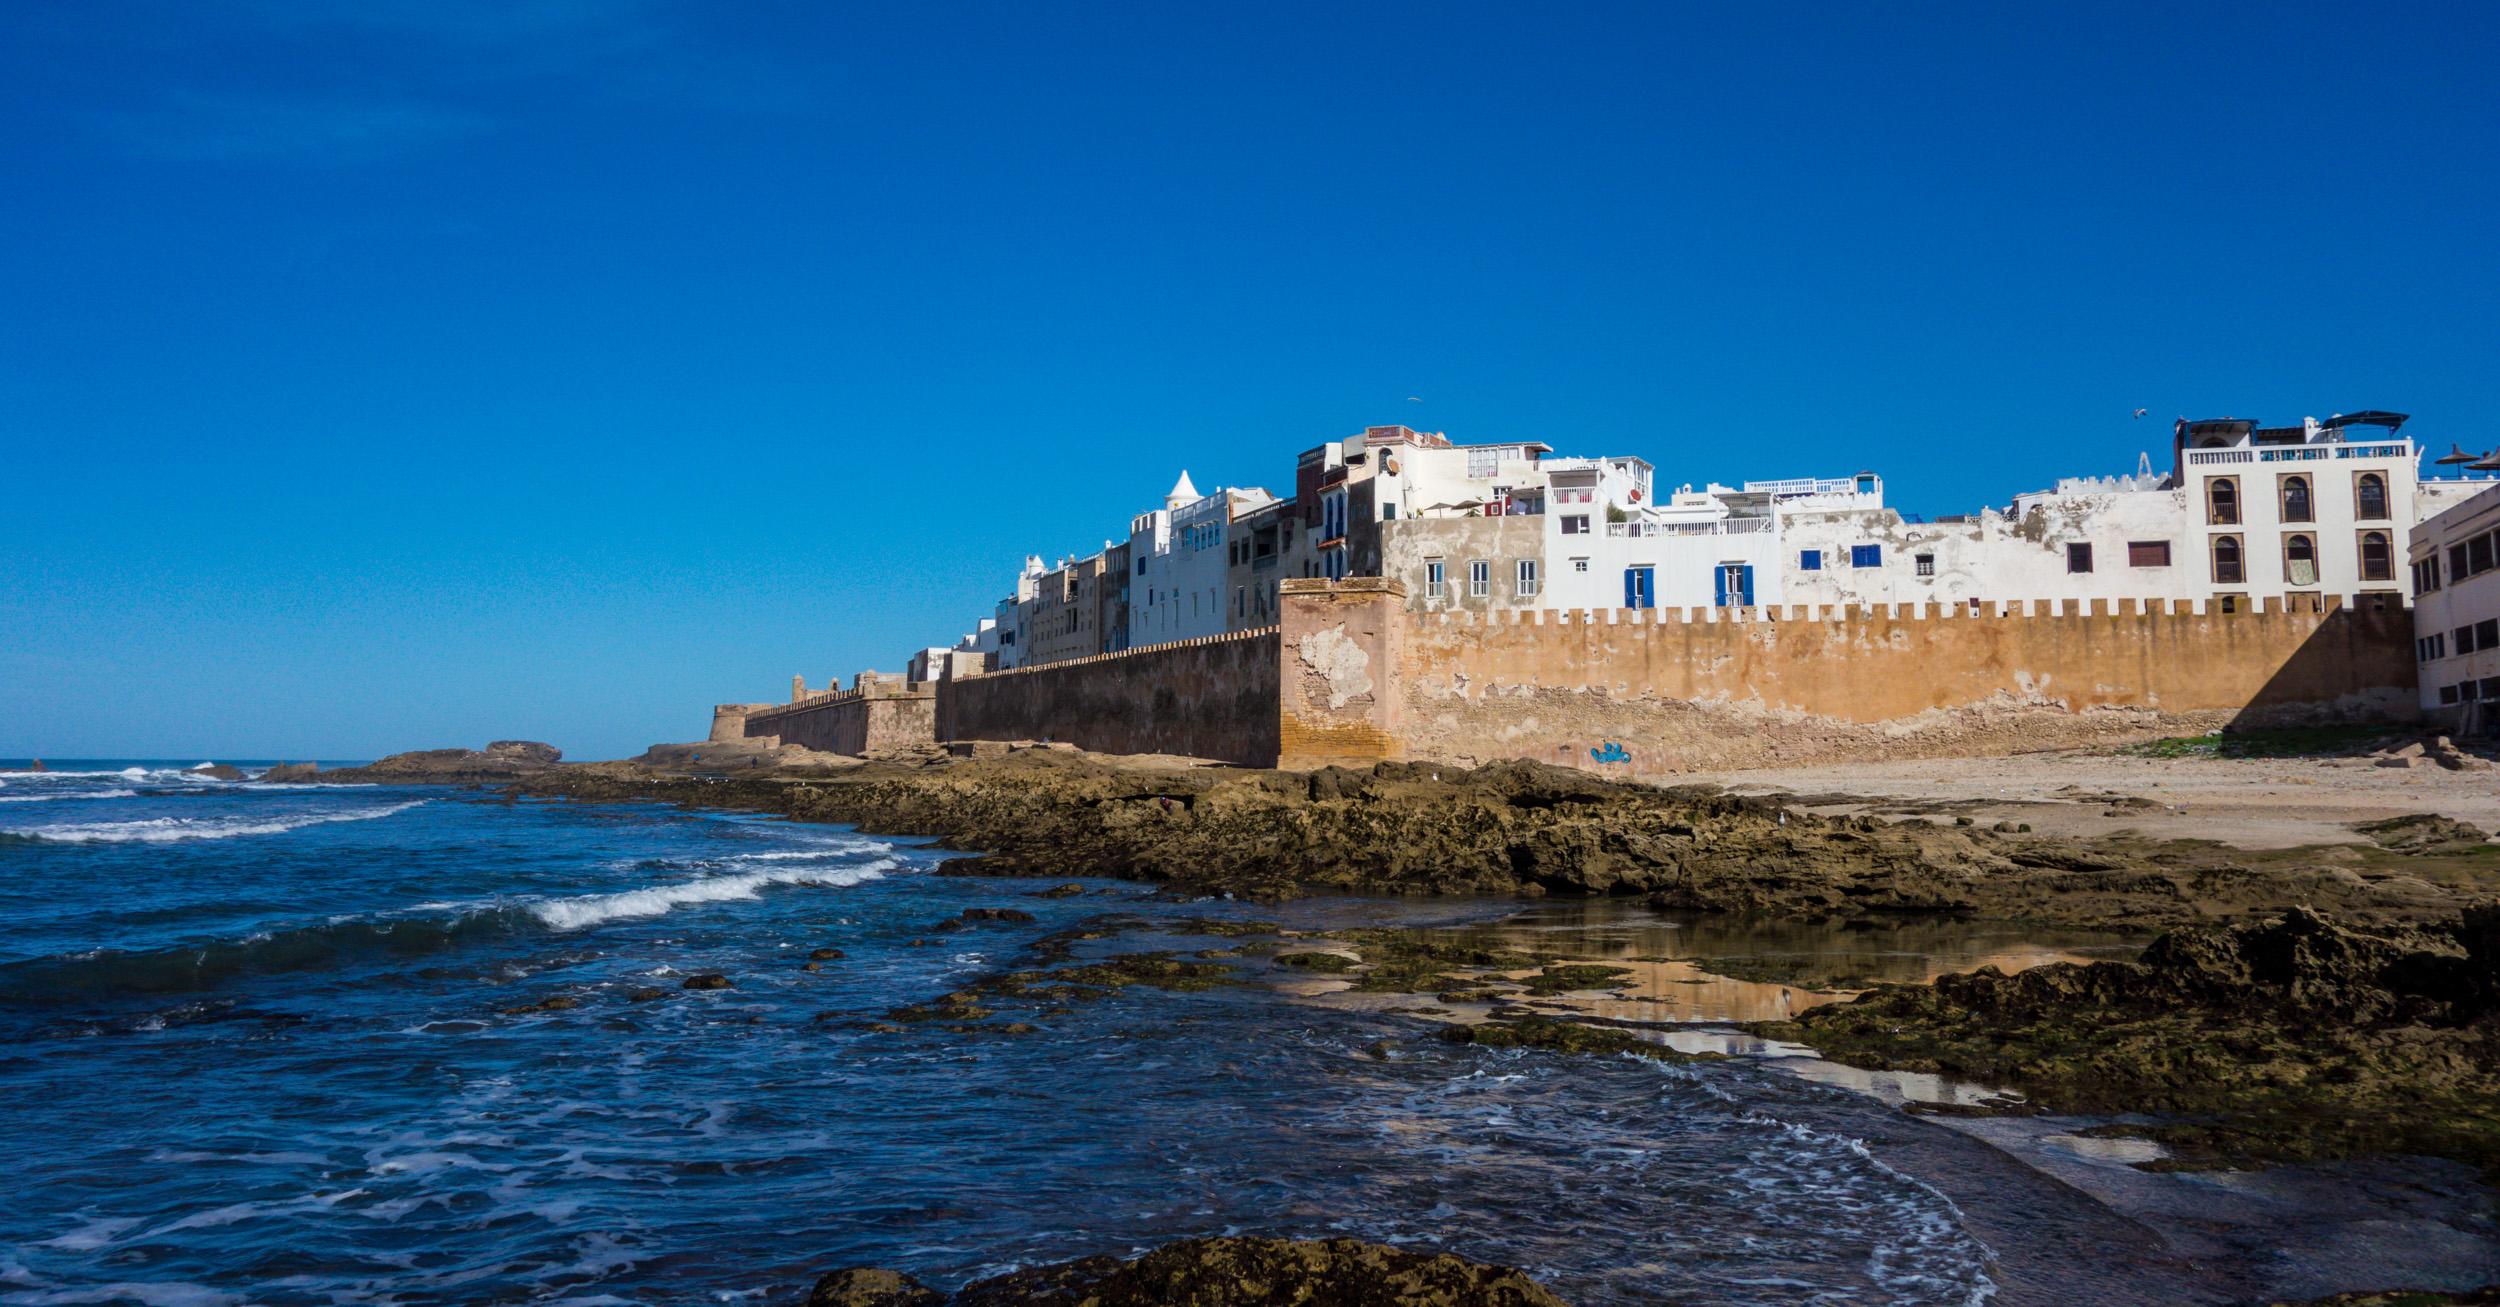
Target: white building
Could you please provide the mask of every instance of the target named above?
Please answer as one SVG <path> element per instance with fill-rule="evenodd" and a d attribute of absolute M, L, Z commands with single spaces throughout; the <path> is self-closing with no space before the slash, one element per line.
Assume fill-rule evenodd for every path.
<path fill-rule="evenodd" d="M 1128 642 L 1133 647 L 1220 634 L 1229 630 L 1228 569 L 1234 518 L 1275 501 L 1273 494 L 1258 488 L 1223 488 L 1201 497 L 1184 470 L 1167 496 L 1164 507 L 1132 518 L 1129 543 Z"/>
<path fill-rule="evenodd" d="M 1563 576 L 1588 580 L 1589 607 L 1614 602 L 1629 607 L 1765 606 L 1801 602 L 1789 560 L 1799 556 L 1787 544 L 1795 524 L 1851 514 L 1884 514 L 1882 481 L 1871 472 L 1849 477 L 1747 481 L 1739 489 L 1713 484 L 1699 491 L 1684 486 L 1661 503 L 1639 500 L 1619 514 L 1612 511 L 1619 501 L 1599 492 L 1609 518 L 1575 549 L 1570 522 L 1561 522 L 1555 539 L 1564 547 Z"/>
<path fill-rule="evenodd" d="M 2500 733 L 2500 481 L 2467 482 L 2476 492 L 2424 522 L 2414 533 L 2409 550 L 2409 580 L 2416 590 L 2415 627 L 2422 707 L 2431 719 L 2448 724 L 2460 734 Z"/>
<path fill-rule="evenodd" d="M 1946 603 L 2038 599 L 2187 599 L 2231 608 L 2263 599 L 2316 609 L 2330 596 L 2401 603 L 2412 587 L 2397 561 L 2414 524 L 2455 497 L 2454 482 L 2419 482 L 2414 442 L 2395 434 L 2405 415 L 2367 412 L 2273 429 L 2230 417 L 2175 425 L 2173 472 L 2062 480 L 2054 490 L 2019 495 L 2008 509 L 1921 523 L 1890 512 L 1782 514 L 1783 564 L 1790 572 L 1782 603 Z"/>
<path fill-rule="evenodd" d="M 996 604 L 993 631 L 996 644 L 995 666 L 1002 669 L 1024 666 L 1028 660 L 1026 654 L 1028 647 L 1025 628 L 1033 611 L 1041 581 L 1048 569 L 1038 555 L 1028 555 L 1017 577 L 1014 590 Z"/>

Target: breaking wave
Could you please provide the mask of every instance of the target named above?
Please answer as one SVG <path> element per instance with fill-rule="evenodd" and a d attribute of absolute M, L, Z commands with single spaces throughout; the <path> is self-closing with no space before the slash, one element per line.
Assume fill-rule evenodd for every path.
<path fill-rule="evenodd" d="M 581 930 L 608 921 L 662 915 L 679 907 L 751 897 L 776 884 L 843 888 L 882 878 L 900 860 L 878 857 L 836 866 L 778 868 L 578 897 L 472 905 L 444 916 L 349 917 L 200 944 L 149 950 L 102 949 L 0 965 L 0 1000 L 49 1003 L 208 990 L 243 975 L 311 971 L 364 962 L 416 958 L 496 939 Z M 830 849 L 819 858 L 847 851 Z"/>
<path fill-rule="evenodd" d="M 807 885 L 844 888 L 880 878 L 899 863 L 895 858 L 881 857 L 862 863 L 833 867 L 801 867 L 723 875 L 628 891 L 547 901 L 531 906 L 530 911 L 548 927 L 566 932 L 613 920 L 661 915 L 679 906 L 752 897 L 772 885 Z M 792 855 L 760 854 L 747 857 L 758 860 Z M 825 857 L 824 852 L 797 856 Z"/>
<path fill-rule="evenodd" d="M 397 814 L 428 801 L 421 799 L 371 809 L 257 819 L 168 817 L 109 823 L 64 824 L 29 828 L 12 833 L 24 838 L 49 843 L 98 843 L 139 842 L 160 843 L 277 834 L 319 824 L 377 819 Z"/>
<path fill-rule="evenodd" d="M 124 787 L 99 791 L 50 794 L 0 795 L 0 803 L 35 803 L 62 800 L 91 800 L 135 797 L 138 792 Z"/>

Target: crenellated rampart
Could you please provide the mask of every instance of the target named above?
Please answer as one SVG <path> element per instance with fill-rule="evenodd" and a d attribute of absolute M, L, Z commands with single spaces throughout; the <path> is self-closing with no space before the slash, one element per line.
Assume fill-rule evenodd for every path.
<path fill-rule="evenodd" d="M 2330 596 L 2292 606 L 2274 598 L 2228 612 L 2193 601 L 2008 601 L 1971 606 L 1887 605 L 1415 613 L 1394 579 L 1285 580 L 1278 626 L 923 684 L 864 674 L 851 690 L 807 692 L 788 706 L 723 705 L 720 726 L 849 755 L 905 751 L 943 740 L 1053 740 L 1104 753 L 1161 753 L 1296 768 L 1405 759 L 1474 763 L 1519 756 L 1636 776 L 1842 760 L 2010 753 L 2242 726 L 2342 721 L 2410 721 L 2418 716 L 2409 609 Z"/>
<path fill-rule="evenodd" d="M 1276 758 L 1276 627 L 1164 643 L 955 680 L 940 685 L 937 727 L 941 738 L 951 740 L 1053 740 L 1100 752 L 1176 754 L 1258 766 L 1272 765 Z"/>

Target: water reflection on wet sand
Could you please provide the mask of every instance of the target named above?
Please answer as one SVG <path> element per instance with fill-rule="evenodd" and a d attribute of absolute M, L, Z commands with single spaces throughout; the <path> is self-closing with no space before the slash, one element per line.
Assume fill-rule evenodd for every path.
<path fill-rule="evenodd" d="M 1781 1020 L 1815 1006 L 1846 1001 L 1873 983 L 1919 983 L 1989 965 L 2009 973 L 2048 963 L 2132 958 L 2148 936 L 1998 922 L 1923 918 L 1893 922 L 1860 920 L 1815 922 L 1692 913 L 1666 913 L 1618 900 L 1575 900 L 1537 904 L 1496 922 L 1437 929 L 1436 936 L 1471 945 L 1623 968 L 1598 989 L 1546 997 L 1508 996 L 1501 1002 L 1630 1023 L 1734 1023 Z M 1410 1007 L 1417 996 L 1353 992 L 1334 981 L 1297 984 L 1292 988 L 1338 1006 Z M 1519 979 L 1535 971 L 1452 971 L 1451 975 L 1482 980 Z M 1448 1004 L 1459 1015 L 1472 1016 L 1489 1004 Z"/>

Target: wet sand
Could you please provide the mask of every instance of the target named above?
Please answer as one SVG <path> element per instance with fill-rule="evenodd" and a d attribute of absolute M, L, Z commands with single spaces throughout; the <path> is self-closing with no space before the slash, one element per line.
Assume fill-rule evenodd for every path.
<path fill-rule="evenodd" d="M 2478 1285 L 2500 1274 L 2500 1248 L 2491 1225 L 2493 1197 L 2472 1167 L 2437 1159 L 2374 1157 L 2252 1171 L 2148 1172 L 2137 1166 L 2167 1156 L 2156 1142 L 2087 1134 L 2117 1117 L 1936 1114 L 1915 1107 L 1974 1107 L 2020 1099 L 2000 1087 L 1925 1073 L 1856 1068 L 1824 1060 L 1804 1046 L 1763 1039 L 1738 1027 L 1853 997 L 1847 982 L 1921 982 L 1986 964 L 2010 972 L 2045 963 L 2133 957 L 2145 937 L 1981 921 L 1908 923 L 1892 928 L 1661 914 L 1603 901 L 1535 905 L 1500 920 L 1434 929 L 1438 937 L 1627 969 L 1595 988 L 1539 997 L 1516 993 L 1491 1002 L 1447 1002 L 1432 994 L 1362 993 L 1343 977 L 1293 977 L 1279 983 L 1296 1001 L 1469 1024 L 1531 1012 L 1625 1026 L 1680 1052 L 1728 1056 L 1906 1109 L 1900 1135 L 1881 1141 L 1886 1159 L 1949 1197 L 1998 1256 L 2004 1302 L 2076 1302 L 2065 1256 L 2020 1247 L 2032 1208 L 2048 1190 L 2081 1194 L 2105 1216 L 2089 1223 L 2060 1218 L 2069 1238 L 2129 1264 L 2127 1294 L 2160 1283 L 2169 1301 L 2221 1303 L 2305 1298 L 2356 1285 Z M 1974 1165 L 1970 1152 L 1920 1143 L 1930 1127 L 1984 1143 L 2005 1166 Z M 1707 965 L 1732 961 L 1741 969 L 1792 972 L 1795 983 L 1712 974 Z M 1519 979 L 1535 971 L 1459 971 L 1460 979 Z"/>

